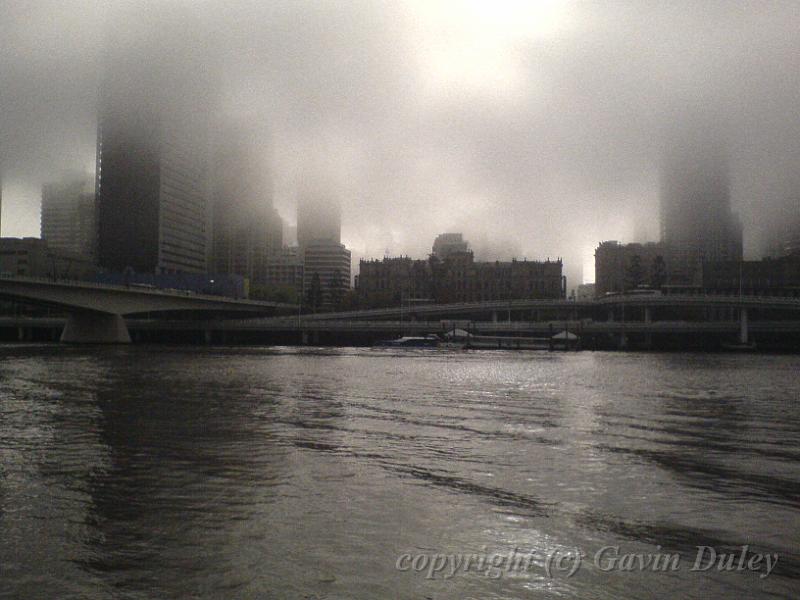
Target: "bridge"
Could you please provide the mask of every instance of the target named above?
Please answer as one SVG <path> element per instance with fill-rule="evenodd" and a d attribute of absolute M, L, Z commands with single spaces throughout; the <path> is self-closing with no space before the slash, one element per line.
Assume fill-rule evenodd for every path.
<path fill-rule="evenodd" d="M 574 301 L 558 299 L 529 299 L 462 303 L 417 305 L 342 312 L 319 313 L 303 317 L 309 320 L 340 320 L 347 319 L 376 320 L 391 319 L 398 320 L 431 317 L 451 318 L 463 315 L 488 315 L 494 321 L 500 320 L 509 313 L 516 314 L 527 312 L 533 316 L 537 313 L 556 313 L 560 315 L 594 313 L 599 310 L 616 311 L 624 308 L 644 308 L 653 309 L 662 308 L 729 309 L 777 309 L 800 310 L 800 297 L 731 296 L 715 295 L 659 295 L 622 294 L 595 300 Z"/>
<path fill-rule="evenodd" d="M 800 297 L 696 295 L 621 294 L 595 300 L 573 301 L 558 299 L 528 299 L 465 303 L 416 305 L 354 311 L 303 315 L 302 322 L 277 318 L 263 320 L 259 326 L 265 330 L 295 329 L 304 332 L 338 331 L 343 332 L 390 330 L 413 333 L 434 333 L 442 328 L 441 323 L 432 319 L 462 319 L 482 333 L 544 335 L 555 327 L 592 336 L 605 335 L 618 336 L 620 346 L 624 346 L 630 334 L 644 336 L 646 346 L 653 334 L 692 334 L 737 332 L 740 344 L 749 344 L 751 331 L 768 332 L 795 332 L 790 320 L 800 317 Z M 751 322 L 754 313 L 760 318 L 756 324 Z"/>
<path fill-rule="evenodd" d="M 231 317 L 244 316 L 269 316 L 280 312 L 297 311 L 297 305 L 234 299 L 175 290 L 164 290 L 134 286 L 120 286 L 73 281 L 54 281 L 45 279 L 16 277 L 12 278 L 0 277 L 0 299 L 15 301 L 63 310 L 69 315 L 64 325 L 60 340 L 64 342 L 93 343 L 129 343 L 131 339 L 124 317 L 162 313 L 166 314 L 181 313 Z"/>
<path fill-rule="evenodd" d="M 625 347 L 630 338 L 648 348 L 653 337 L 711 335 L 748 345 L 752 332 L 759 336 L 784 335 L 794 344 L 800 330 L 800 297 L 629 294 L 584 301 L 532 299 L 431 305 L 420 305 L 342 312 L 297 315 L 296 305 L 233 299 L 168 290 L 17 278 L 0 278 L 0 298 L 54 307 L 68 313 L 59 339 L 66 342 L 128 342 L 131 328 L 139 339 L 153 339 L 152 332 L 170 333 L 191 340 L 199 338 L 206 341 L 240 339 L 287 343 L 311 343 L 324 339 L 334 343 L 353 341 L 360 343 L 395 335 L 442 333 L 455 323 L 479 336 L 545 336 L 566 329 L 595 342 L 613 340 L 616 347 Z M 18 329 L 44 327 L 21 320 Z M 50 321 L 48 329 L 59 326 Z"/>

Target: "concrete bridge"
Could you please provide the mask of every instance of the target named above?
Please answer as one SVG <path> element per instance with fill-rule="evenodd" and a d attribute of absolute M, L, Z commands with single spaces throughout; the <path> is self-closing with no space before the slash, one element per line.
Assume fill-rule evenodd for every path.
<path fill-rule="evenodd" d="M 60 338 L 62 342 L 105 343 L 126 343 L 132 341 L 123 317 L 159 313 L 198 313 L 220 317 L 253 316 L 265 316 L 297 310 L 296 305 L 235 299 L 197 294 L 176 290 L 162 290 L 137 286 L 119 286 L 73 281 L 55 281 L 43 279 L 18 277 L 12 278 L 0 277 L 0 299 L 15 301 L 60 309 L 69 313 Z"/>
<path fill-rule="evenodd" d="M 357 336 L 361 340 L 398 334 L 440 333 L 446 329 L 445 320 L 468 322 L 475 333 L 482 335 L 543 335 L 564 329 L 596 339 L 600 336 L 614 337 L 622 348 L 630 335 L 644 340 L 646 346 L 653 335 L 724 335 L 734 341 L 736 333 L 741 344 L 749 344 L 751 332 L 788 335 L 796 340 L 800 315 L 800 297 L 786 297 L 630 294 L 612 296 L 592 301 L 540 300 L 520 300 L 399 307 L 345 312 L 296 315 L 296 305 L 233 299 L 182 292 L 143 288 L 17 278 L 0 278 L 0 298 L 59 308 L 69 314 L 60 338 L 66 342 L 130 342 L 129 326 L 139 333 L 151 331 L 176 332 L 201 331 L 206 340 L 227 339 L 227 334 L 293 334 L 295 339 L 313 342 L 322 333 L 335 340 L 337 336 Z"/>
<path fill-rule="evenodd" d="M 650 295 L 631 294 L 610 296 L 602 299 L 577 301 L 532 299 L 425 305 L 417 304 L 410 306 L 303 315 L 306 320 L 341 320 L 345 319 L 382 320 L 420 319 L 433 317 L 448 318 L 483 315 L 494 321 L 505 319 L 509 315 L 527 313 L 532 317 L 538 314 L 556 314 L 560 316 L 581 315 L 594 316 L 599 312 L 619 311 L 623 308 L 647 308 L 744 309 L 800 310 L 800 297 L 729 296 L 715 295 Z"/>
<path fill-rule="evenodd" d="M 387 321 L 337 320 L 314 321 L 302 319 L 242 318 L 180 319 L 158 318 L 126 318 L 127 328 L 135 341 L 166 341 L 182 343 L 249 343 L 275 345 L 297 344 L 338 344 L 367 345 L 376 340 L 408 335 L 444 334 L 453 329 L 444 321 Z M 689 340 L 703 338 L 711 348 L 721 342 L 731 343 L 741 336 L 742 326 L 739 320 L 701 321 L 594 321 L 526 321 L 473 321 L 465 325 L 471 334 L 485 340 L 492 338 L 498 347 L 512 348 L 533 340 L 546 343 L 553 335 L 564 330 L 577 334 L 583 348 L 638 348 L 663 347 L 666 339 L 674 340 L 665 347 L 684 347 Z M 5 339 L 49 341 L 55 339 L 66 323 L 66 318 L 0 317 L 0 331 Z M 800 348 L 800 319 L 787 320 L 758 320 L 747 323 L 747 336 L 757 339 L 759 347 L 769 347 L 765 340 L 783 339 L 783 347 Z"/>
<path fill-rule="evenodd" d="M 482 334 L 514 334 L 544 335 L 554 327 L 593 336 L 612 335 L 619 339 L 619 345 L 624 347 L 629 334 L 642 335 L 647 340 L 653 335 L 675 334 L 738 333 L 739 344 L 749 344 L 751 330 L 763 333 L 796 333 L 800 309 L 800 297 L 630 294 L 610 296 L 602 299 L 583 301 L 551 300 L 519 300 L 399 307 L 346 312 L 303 315 L 301 323 L 291 319 L 265 319 L 258 326 L 267 329 L 292 329 L 303 331 L 378 331 L 382 329 L 413 333 L 434 333 L 443 326 L 433 319 L 463 319 Z M 752 322 L 752 315 L 758 316 L 758 321 Z"/>

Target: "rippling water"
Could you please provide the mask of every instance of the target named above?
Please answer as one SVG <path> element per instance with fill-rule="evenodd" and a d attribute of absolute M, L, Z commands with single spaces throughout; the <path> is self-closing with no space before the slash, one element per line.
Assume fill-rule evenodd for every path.
<path fill-rule="evenodd" d="M 0 348 L 0 596 L 14 598 L 299 598 L 303 599 L 452 598 L 792 598 L 800 589 L 800 420 L 799 357 L 600 353 L 453 352 L 357 349 L 216 349 L 131 346 L 97 349 L 45 346 L 4 346 Z M 699 544 L 718 551 L 778 554 L 780 560 L 768 577 L 761 571 L 690 571 Z M 536 556 L 524 569 L 463 568 L 451 577 L 413 570 L 434 554 L 504 557 L 512 552 Z M 607 570 L 593 561 L 598 551 L 609 544 L 623 553 L 672 553 L 681 556 L 679 569 L 664 572 Z M 573 576 L 546 568 L 547 556 L 569 556 L 574 551 L 585 556 Z"/>

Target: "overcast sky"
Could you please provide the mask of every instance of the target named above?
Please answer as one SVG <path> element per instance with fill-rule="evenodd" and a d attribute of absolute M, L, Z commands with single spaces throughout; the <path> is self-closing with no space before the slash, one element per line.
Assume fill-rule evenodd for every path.
<path fill-rule="evenodd" d="M 733 182 L 733 204 L 745 223 L 745 254 L 759 256 L 766 226 L 800 205 L 800 1 L 578 2 L 551 0 L 437 2 L 208 0 L 180 3 L 197 17 L 184 30 L 220 82 L 224 111 L 245 116 L 265 132 L 263 152 L 273 171 L 275 206 L 288 221 L 295 221 L 296 192 L 310 179 L 343 203 L 343 240 L 357 257 L 406 254 L 424 258 L 438 232 L 461 230 L 483 258 L 564 258 L 572 285 L 580 276 L 592 280 L 592 252 L 601 239 L 657 238 L 660 141 L 688 113 L 700 110 L 726 125 Z M 94 169 L 96 87 L 108 23 L 120 9 L 98 0 L 0 0 L 0 156 L 3 172 L 3 236 L 38 235 L 40 185 L 64 169 Z M 145 36 L 147 20 L 176 2 L 124 2 L 125 28 Z"/>

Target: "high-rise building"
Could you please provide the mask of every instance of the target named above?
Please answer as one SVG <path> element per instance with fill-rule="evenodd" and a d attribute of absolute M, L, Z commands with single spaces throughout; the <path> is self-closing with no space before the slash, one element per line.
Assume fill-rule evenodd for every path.
<path fill-rule="evenodd" d="M 316 239 L 307 243 L 303 249 L 304 304 L 309 304 L 314 307 L 332 307 L 338 304 L 344 295 L 350 288 L 351 264 L 351 253 L 344 245 L 331 240 Z"/>
<path fill-rule="evenodd" d="M 313 192 L 306 190 L 301 195 L 298 201 L 297 224 L 297 236 L 303 264 L 303 304 L 317 308 L 332 308 L 339 304 L 345 293 L 350 289 L 351 275 L 351 253 L 341 242 L 341 209 L 338 201 L 332 200 L 319 190 Z"/>
<path fill-rule="evenodd" d="M 338 202 L 329 198 L 323 198 L 305 191 L 298 200 L 297 217 L 297 231 L 298 245 L 302 248 L 306 247 L 310 242 L 322 240 L 339 244 L 341 240 L 341 208 Z"/>
<path fill-rule="evenodd" d="M 771 244 L 770 255 L 777 258 L 786 257 L 800 257 L 800 213 L 795 216 L 787 216 L 781 225 L 777 227 L 777 233 L 775 233 Z"/>
<path fill-rule="evenodd" d="M 432 254 L 441 260 L 448 258 L 451 254 L 467 252 L 469 249 L 469 244 L 463 238 L 462 233 L 444 233 L 437 236 L 432 247 Z"/>
<path fill-rule="evenodd" d="M 271 258 L 281 252 L 283 223 L 273 206 L 271 181 L 264 157 L 259 154 L 252 128 L 240 128 L 224 127 L 218 131 L 215 142 L 213 188 L 213 269 L 215 273 L 236 274 L 248 278 L 251 285 L 263 285 L 268 283 L 268 265 Z"/>
<path fill-rule="evenodd" d="M 45 184 L 42 190 L 41 215 L 41 238 L 46 241 L 49 248 L 66 251 L 93 259 L 95 254 L 96 238 L 96 219 L 94 181 L 90 175 L 69 175 L 59 181 Z"/>
<path fill-rule="evenodd" d="M 728 260 L 742 260 L 742 223 L 731 210 L 729 166 L 724 146 L 707 130 L 700 129 L 674 139 L 665 157 L 662 170 L 660 196 L 661 208 L 661 240 L 666 246 L 669 257 L 671 283 L 684 284 L 699 283 L 702 262 Z"/>
<path fill-rule="evenodd" d="M 198 76 L 208 71 L 191 55 L 194 44 L 186 41 L 192 26 L 180 6 L 159 13 L 147 27 L 126 27 L 127 19 L 143 19 L 146 7 L 129 5 L 135 15 L 128 15 L 109 31 L 99 101 L 96 180 L 98 232 L 97 256 L 100 266 L 111 271 L 133 270 L 153 273 L 206 272 L 211 248 L 208 108 L 208 83 Z"/>
<path fill-rule="evenodd" d="M 297 246 L 284 247 L 279 253 L 271 255 L 267 265 L 267 278 L 266 285 L 274 289 L 282 289 L 286 290 L 290 289 L 297 293 L 301 293 L 303 289 L 303 260 L 301 255 Z"/>

